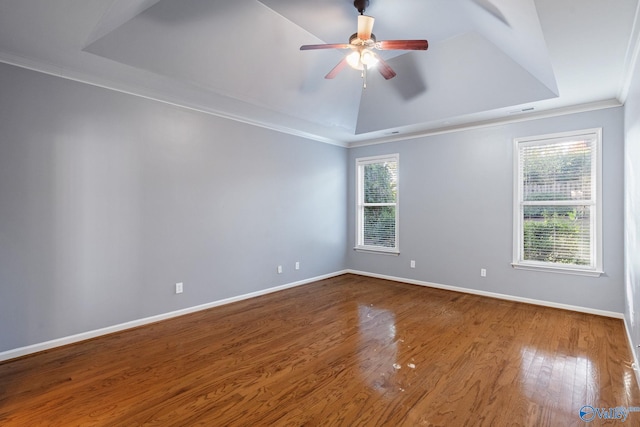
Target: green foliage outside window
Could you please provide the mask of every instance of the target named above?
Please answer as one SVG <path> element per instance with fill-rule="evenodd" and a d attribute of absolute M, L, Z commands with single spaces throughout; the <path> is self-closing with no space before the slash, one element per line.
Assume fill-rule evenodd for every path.
<path fill-rule="evenodd" d="M 560 205 L 530 204 L 524 205 L 523 242 L 523 259 L 526 260 L 575 265 L 590 265 L 589 240 L 589 209 L 581 203 L 591 197 L 591 147 L 582 141 L 571 141 L 547 146 L 536 146 L 526 152 L 523 167 L 524 200 L 531 203 L 548 201 L 569 203 Z"/>
<path fill-rule="evenodd" d="M 588 231 L 588 218 L 576 208 L 563 207 L 559 209 L 549 208 L 542 208 L 535 206 L 536 210 L 544 209 L 541 217 L 536 213 L 535 217 L 528 216 L 525 208 L 524 235 L 524 260 L 579 265 L 589 265 L 589 253 L 585 254 L 581 244 L 586 228 Z"/>
<path fill-rule="evenodd" d="M 391 248 L 395 247 L 396 243 L 396 206 L 364 206 L 364 244 L 368 246 L 375 246 Z M 397 194 L 397 180 L 396 182 L 397 167 L 397 163 L 376 163 L 364 165 L 364 203 L 395 203 Z"/>

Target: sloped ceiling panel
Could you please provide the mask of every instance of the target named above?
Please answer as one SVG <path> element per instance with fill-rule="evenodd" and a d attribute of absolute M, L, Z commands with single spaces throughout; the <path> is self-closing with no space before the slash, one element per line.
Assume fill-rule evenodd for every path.
<path fill-rule="evenodd" d="M 117 28 L 121 25 L 155 4 L 161 0 L 113 0 L 110 6 L 97 24 L 87 40 L 86 45 L 90 44 Z"/>
<path fill-rule="evenodd" d="M 492 43 L 501 50 L 510 58 L 530 73 L 556 95 L 558 94 L 558 88 L 548 49 L 534 0 L 520 0 L 516 2 L 512 0 L 477 0 L 473 2 L 467 2 L 463 4 L 475 31 Z M 500 23 L 496 22 L 496 13 L 500 13 Z M 482 4 L 482 7 L 474 7 Z"/>
<path fill-rule="evenodd" d="M 313 121 L 326 126 L 335 126 L 354 131 L 360 92 L 357 82 L 344 81 L 333 85 L 327 85 L 323 78 L 326 72 L 318 56 L 307 55 L 299 51 L 300 41 L 317 44 L 318 40 L 304 30 L 254 0 L 237 0 L 233 2 L 222 0 L 163 0 L 156 4 L 118 28 L 86 47 L 86 51 L 132 66 L 177 79 L 189 81 L 209 90 L 296 117 L 304 118 L 313 117 Z M 328 52 L 333 62 L 341 60 L 340 52 Z"/>
<path fill-rule="evenodd" d="M 392 59 L 388 62 L 400 75 L 411 76 L 414 82 L 419 78 L 423 79 L 421 86 L 405 89 L 408 80 L 395 79 L 386 84 L 371 83 L 363 94 L 356 133 L 365 133 L 458 116 L 556 97 L 555 93 L 493 44 L 477 33 L 469 33 L 437 44 L 426 56 L 415 52 Z M 400 110 L 403 114 L 394 114 Z"/>
<path fill-rule="evenodd" d="M 618 0 L 611 2 L 600 0 L 564 1 L 552 0 L 536 0 L 537 11 L 539 15 L 558 84 L 561 89 L 561 96 L 565 99 L 570 99 L 577 104 L 617 96 L 625 70 L 625 60 L 630 60 L 633 51 L 640 40 L 629 39 L 630 29 L 640 26 L 640 8 L 637 0 Z M 573 17 L 569 22 L 567 17 Z"/>
<path fill-rule="evenodd" d="M 355 135 L 432 119 L 430 112 L 443 117 L 529 102 L 556 96 L 557 89 L 532 0 L 523 0 L 528 8 L 509 6 L 507 0 L 490 6 L 470 0 L 459 0 L 445 3 L 434 0 L 405 0 L 373 2 L 367 13 L 379 14 L 374 29 L 382 39 L 429 38 L 432 48 L 427 52 L 385 52 L 381 53 L 397 70 L 399 77 L 389 82 L 372 83 L 363 93 L 359 72 L 347 68 L 336 80 L 327 81 L 322 78 L 342 57 L 344 52 L 331 50 L 300 52 L 299 45 L 327 42 L 346 42 L 350 34 L 355 31 L 357 10 L 346 0 L 327 0 L 315 3 L 274 0 L 235 0 L 163 0 L 142 2 L 137 6 L 142 12 L 88 45 L 85 51 L 134 67 L 194 84 L 207 90 L 321 125 L 341 128 Z M 110 12 L 98 28 L 101 33 L 118 21 Z M 392 90 L 400 91 L 402 96 L 393 96 Z M 115 17 L 128 16 L 123 11 Z"/>

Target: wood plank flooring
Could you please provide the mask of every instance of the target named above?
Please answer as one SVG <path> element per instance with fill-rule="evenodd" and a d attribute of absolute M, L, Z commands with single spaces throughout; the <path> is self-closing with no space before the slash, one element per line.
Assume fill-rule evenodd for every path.
<path fill-rule="evenodd" d="M 585 405 L 601 408 L 640 406 L 640 392 L 631 365 L 631 357 L 621 320 L 528 305 L 350 275 L 343 276 L 91 340 L 0 364 L 0 426 L 130 426 L 147 425 L 170 426 L 335 426 L 583 426 L 578 410 Z M 640 425 L 640 413 L 628 413 L 627 425 Z M 616 424 L 596 419 L 592 425 Z"/>

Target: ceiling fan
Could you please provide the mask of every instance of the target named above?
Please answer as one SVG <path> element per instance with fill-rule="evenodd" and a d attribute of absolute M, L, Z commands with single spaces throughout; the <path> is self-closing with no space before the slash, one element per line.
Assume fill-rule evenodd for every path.
<path fill-rule="evenodd" d="M 348 49 L 353 50 L 324 77 L 329 80 L 335 78 L 340 71 L 348 65 L 355 69 L 362 71 L 363 87 L 366 88 L 367 74 L 368 69 L 375 67 L 386 80 L 390 79 L 396 76 L 395 72 L 374 50 L 428 50 L 428 40 L 391 40 L 377 41 L 372 31 L 375 18 L 363 14 L 370 0 L 354 0 L 353 4 L 359 13 L 357 31 L 349 39 L 349 43 L 302 45 L 299 50 L 334 49 Z"/>

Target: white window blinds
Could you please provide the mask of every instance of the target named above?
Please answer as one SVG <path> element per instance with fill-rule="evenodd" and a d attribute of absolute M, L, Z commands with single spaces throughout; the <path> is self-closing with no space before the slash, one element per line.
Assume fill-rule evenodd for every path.
<path fill-rule="evenodd" d="M 516 141 L 517 152 L 516 231 L 517 250 L 515 254 L 514 264 L 524 264 L 593 271 L 600 270 L 599 229 L 599 162 L 600 130 L 595 130 L 582 133 L 547 136 L 537 139 Z"/>
<path fill-rule="evenodd" d="M 357 238 L 356 249 L 374 250 L 386 252 L 397 252 L 398 240 L 398 155 L 385 156 L 357 159 Z"/>

